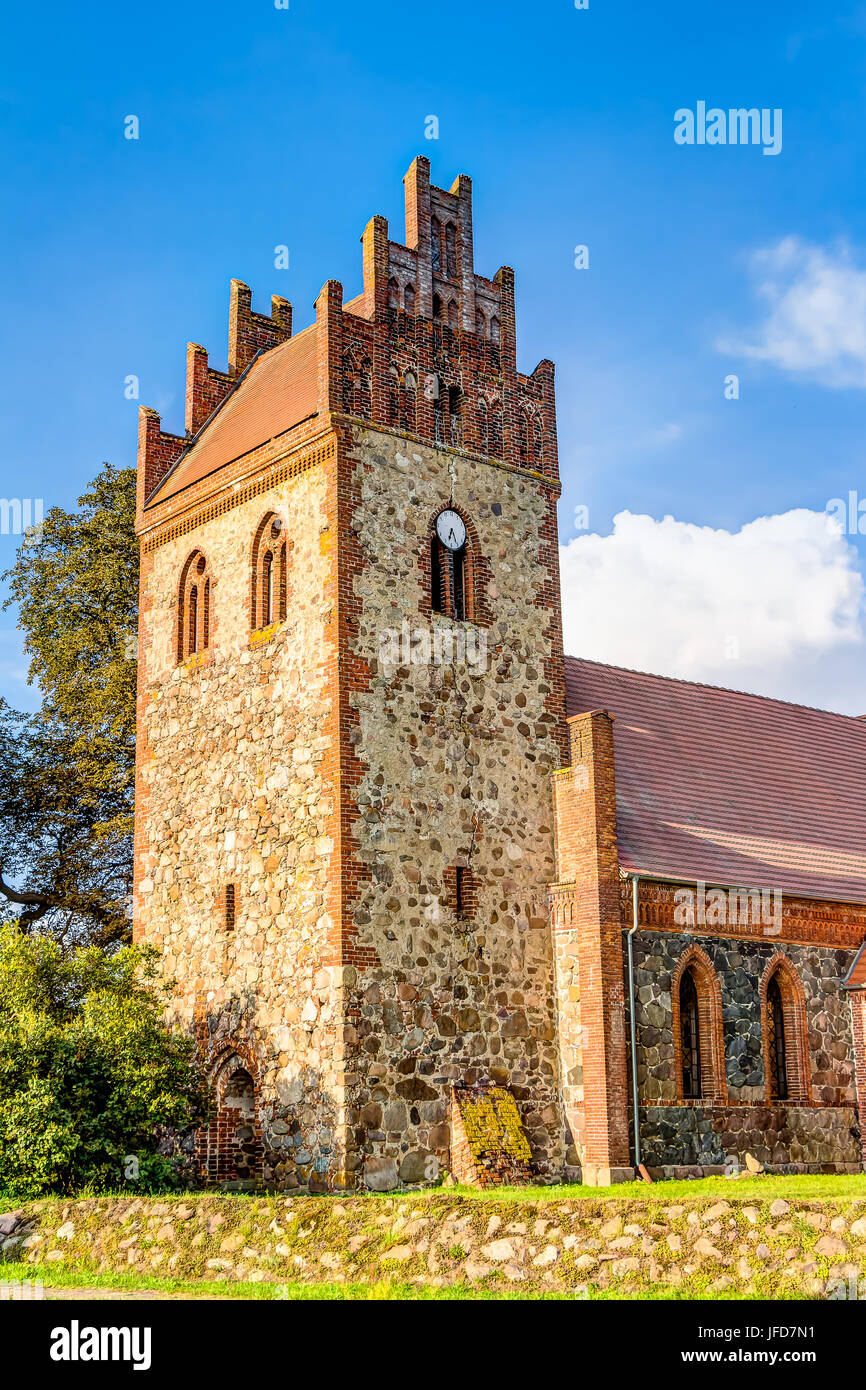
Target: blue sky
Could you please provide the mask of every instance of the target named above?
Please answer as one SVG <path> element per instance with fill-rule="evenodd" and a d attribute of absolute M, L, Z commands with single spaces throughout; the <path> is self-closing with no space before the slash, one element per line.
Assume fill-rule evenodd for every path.
<path fill-rule="evenodd" d="M 225 365 L 229 277 L 247 280 L 259 309 L 277 292 L 291 298 L 301 328 L 325 279 L 342 279 L 348 298 L 361 287 L 360 233 L 372 213 L 387 215 L 394 238 L 403 239 L 402 174 L 419 151 L 430 156 L 434 181 L 447 187 L 460 171 L 474 177 L 477 269 L 516 268 L 520 367 L 550 356 L 557 364 L 567 647 L 583 655 L 864 713 L 863 537 L 833 531 L 823 515 L 830 498 L 866 495 L 866 209 L 863 196 L 866 4 L 746 3 L 709 7 L 568 1 L 364 5 L 308 0 L 195 3 L 20 7 L 6 14 L 0 76 L 0 131 L 5 189 L 0 225 L 4 288 L 0 338 L 0 494 L 69 505 L 106 458 L 121 467 L 135 462 L 137 402 L 123 395 L 130 373 L 168 430 L 182 430 L 185 342 L 202 341 L 214 366 Z M 767 157 L 758 146 L 678 146 L 673 139 L 675 110 L 696 105 L 782 109 L 782 153 Z M 19 707 L 34 706 L 12 612 L 0 617 L 0 692 Z M 0 567 L 13 559 L 16 538 L 0 535 Z M 289 245 L 290 269 L 273 268 L 277 244 Z M 139 117 L 140 139 L 124 140 L 124 117 Z M 725 376 L 739 376 L 739 399 L 724 398 Z M 589 269 L 575 269 L 574 246 L 589 247 Z M 426 116 L 438 116 L 439 139 L 425 140 Z M 574 507 L 587 507 L 587 527 L 573 526 Z"/>

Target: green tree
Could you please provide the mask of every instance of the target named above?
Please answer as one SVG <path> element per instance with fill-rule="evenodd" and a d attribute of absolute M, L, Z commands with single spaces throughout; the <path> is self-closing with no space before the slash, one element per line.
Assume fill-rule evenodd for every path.
<path fill-rule="evenodd" d="M 109 944 L 128 938 L 132 869 L 132 827 L 137 659 L 138 545 L 134 530 L 135 469 L 117 470 L 106 464 L 72 511 L 50 508 L 38 533 L 25 537 L 7 577 L 30 659 L 29 680 L 40 687 L 43 705 L 36 716 L 22 716 L 0 701 L 0 919 L 15 916 L 26 930 L 35 924 L 61 938 Z"/>
<path fill-rule="evenodd" d="M 0 928 L 0 997 L 5 1003 L 0 1019 L 0 1188 L 25 1198 L 49 1191 L 74 1192 L 85 1186 L 98 1190 L 122 1187 L 129 1179 L 128 1155 L 138 1157 L 138 1177 L 129 1184 L 148 1190 L 171 1184 L 175 1171 L 170 1161 L 159 1156 L 155 1137 L 160 1125 L 183 1130 L 199 1123 L 206 1113 L 206 1094 L 195 1061 L 194 1039 L 166 1027 L 162 1017 L 171 987 L 158 980 L 152 948 L 123 947 L 109 955 L 95 946 L 65 949 L 48 936 L 24 933 L 15 923 Z"/>

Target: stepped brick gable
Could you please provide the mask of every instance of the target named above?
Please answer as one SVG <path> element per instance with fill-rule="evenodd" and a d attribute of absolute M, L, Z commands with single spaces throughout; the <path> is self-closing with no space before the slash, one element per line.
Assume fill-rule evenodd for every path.
<path fill-rule="evenodd" d="M 141 560 L 134 934 L 157 945 L 174 986 L 173 1018 L 196 1035 L 213 1087 L 216 1112 L 195 1150 L 202 1177 L 214 1184 L 316 1191 L 422 1184 L 449 1170 L 477 1181 L 571 1178 L 601 1184 L 632 1176 L 639 1161 L 656 1173 L 723 1171 L 753 1152 L 770 1167 L 859 1169 L 866 1084 L 864 978 L 857 952 L 866 938 L 865 722 L 563 657 L 556 511 L 559 486 L 553 363 L 518 371 L 514 272 L 503 266 L 490 279 L 475 271 L 471 180 L 436 188 L 421 157 L 405 175 L 405 245 L 377 215 L 362 234 L 363 291 L 345 302 L 341 284 L 327 280 L 300 332 L 286 298 L 254 310 L 249 286 L 231 281 L 226 368 L 189 343 L 183 432 L 165 432 L 155 411 L 140 411 L 137 515 Z"/>

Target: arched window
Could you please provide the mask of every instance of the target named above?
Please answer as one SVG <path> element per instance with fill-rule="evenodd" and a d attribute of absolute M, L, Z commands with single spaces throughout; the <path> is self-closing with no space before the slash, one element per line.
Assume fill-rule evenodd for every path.
<path fill-rule="evenodd" d="M 761 991 L 766 1100 L 809 1102 L 811 1094 L 810 1073 L 808 1050 L 805 995 L 798 975 L 786 956 L 776 955 L 766 967 Z"/>
<path fill-rule="evenodd" d="M 698 999 L 693 970 L 689 968 L 683 973 L 680 983 L 680 1016 L 683 1092 L 684 1098 L 698 1098 L 702 1097 L 700 1059 L 700 1035 Z"/>
<path fill-rule="evenodd" d="M 433 272 L 439 274 L 441 267 L 441 225 L 437 217 L 431 217 L 431 261 Z"/>
<path fill-rule="evenodd" d="M 258 527 L 254 541 L 251 571 L 251 587 L 250 606 L 251 628 L 255 630 L 262 629 L 277 621 L 284 621 L 287 615 L 287 550 L 285 530 L 281 520 L 275 513 L 268 513 Z"/>
<path fill-rule="evenodd" d="M 239 1180 L 253 1180 L 256 1176 L 260 1161 L 261 1145 L 257 1142 L 255 1089 L 252 1077 L 245 1068 L 237 1068 L 228 1079 L 223 1094 L 224 1108 L 230 1118 L 227 1137 L 230 1146 L 227 1158 Z"/>
<path fill-rule="evenodd" d="M 263 624 L 269 624 L 273 619 L 274 579 L 274 559 L 272 550 L 267 549 L 264 554 L 262 566 L 262 614 Z"/>
<path fill-rule="evenodd" d="M 448 326 L 451 331 L 456 332 L 458 328 L 458 309 L 456 301 L 452 299 L 448 305 Z"/>
<path fill-rule="evenodd" d="M 784 1013 L 782 997 L 777 975 L 768 984 L 766 1004 L 767 1012 L 768 1054 L 768 1092 L 771 1099 L 788 1100 L 787 1065 L 785 1051 L 785 1036 Z"/>
<path fill-rule="evenodd" d="M 675 1080 L 677 1098 L 681 1100 L 704 1100 L 711 1104 L 725 1104 L 727 1098 L 721 992 L 717 975 L 710 959 L 700 947 L 692 946 L 682 956 L 672 979 L 671 990 L 673 1020 Z"/>
<path fill-rule="evenodd" d="M 462 546 L 455 550 L 445 546 L 439 538 L 434 521 L 430 537 L 431 605 L 432 610 L 459 621 L 474 619 L 471 577 L 471 557 L 469 551 L 468 531 Z"/>
<path fill-rule="evenodd" d="M 188 596 L 188 617 L 187 654 L 195 654 L 198 650 L 198 585 L 194 583 L 190 585 Z"/>
<path fill-rule="evenodd" d="M 451 587 L 453 595 L 453 616 L 458 620 L 465 620 L 468 615 L 467 611 L 466 574 L 466 548 L 465 544 L 459 551 L 449 551 L 452 572 L 451 577 Z"/>
<path fill-rule="evenodd" d="M 449 222 L 445 228 L 445 273 L 447 277 L 452 278 L 456 277 L 457 271 L 456 244 L 456 233 L 454 224 Z"/>
<path fill-rule="evenodd" d="M 438 294 L 434 294 L 432 303 L 433 305 L 433 320 L 439 322 L 442 318 L 442 302 L 441 298 Z"/>
<path fill-rule="evenodd" d="M 178 594 L 177 659 L 180 662 L 206 651 L 210 646 L 211 626 L 210 617 L 211 585 L 207 562 L 203 553 L 197 550 L 187 560 L 182 571 Z"/>
<path fill-rule="evenodd" d="M 478 443 L 480 452 L 486 455 L 488 451 L 488 413 L 486 401 L 483 398 L 479 400 L 478 409 Z"/>
<path fill-rule="evenodd" d="M 230 1049 L 217 1064 L 213 1080 L 216 1104 L 209 1125 L 198 1133 L 198 1151 L 205 1182 L 210 1185 L 232 1184 L 252 1187 L 261 1182 L 263 1149 L 254 1078 L 247 1058 Z"/>
<path fill-rule="evenodd" d="M 407 371 L 404 376 L 402 385 L 400 419 L 401 427 L 410 432 L 414 431 L 416 427 L 416 406 L 417 384 L 414 372 Z"/>
<path fill-rule="evenodd" d="M 405 287 L 404 294 L 404 306 L 405 312 L 409 315 L 414 315 L 415 309 L 415 292 L 414 285 L 410 283 Z"/>
<path fill-rule="evenodd" d="M 395 310 L 399 308 L 400 297 L 399 292 L 399 285 L 396 278 L 390 277 L 388 284 L 388 297 L 389 309 Z"/>
<path fill-rule="evenodd" d="M 476 303 L 475 316 L 475 330 L 477 335 L 480 339 L 484 339 L 487 334 L 487 328 L 485 316 L 480 306 Z"/>
<path fill-rule="evenodd" d="M 491 403 L 489 417 L 489 454 L 495 458 L 501 458 L 503 451 L 503 416 L 501 402 L 497 401 Z"/>

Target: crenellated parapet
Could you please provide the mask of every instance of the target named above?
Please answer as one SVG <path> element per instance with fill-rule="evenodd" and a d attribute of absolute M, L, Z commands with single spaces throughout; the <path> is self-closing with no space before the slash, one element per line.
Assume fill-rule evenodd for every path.
<path fill-rule="evenodd" d="M 188 442 L 187 437 L 161 431 L 161 418 L 157 411 L 142 405 L 139 409 L 138 453 L 137 468 L 137 510 L 141 513 L 148 498 L 167 475 L 172 465 L 182 454 Z"/>
<path fill-rule="evenodd" d="M 235 278 L 231 282 L 229 329 L 229 375 L 234 378 L 244 371 L 259 352 L 268 350 L 292 337 L 292 304 L 281 296 L 272 296 L 270 316 L 252 310 L 250 287 Z"/>
<path fill-rule="evenodd" d="M 241 455 L 302 425 L 304 438 L 334 415 L 543 476 L 559 484 L 553 363 L 545 359 L 528 375 L 517 371 L 514 271 L 505 265 L 490 279 L 476 272 L 474 261 L 472 182 L 461 174 L 448 190 L 431 185 L 429 161 L 419 156 L 405 176 L 405 244 L 390 239 L 387 220 L 377 214 L 362 235 L 363 291 L 346 303 L 340 283 L 329 279 L 317 298 L 315 323 L 294 338 L 292 306 L 284 297 L 273 296 L 270 315 L 253 310 L 250 286 L 237 279 L 231 281 L 227 370 L 211 366 L 204 346 L 188 343 L 184 435 L 165 434 L 154 411 L 142 412 L 139 515 L 166 498 L 161 485 L 171 472 L 170 495 L 230 463 L 237 472 Z M 222 457 L 221 410 L 236 394 L 243 403 L 248 379 L 258 400 L 242 429 L 224 431 L 227 446 Z"/>
<path fill-rule="evenodd" d="M 448 191 L 430 184 L 429 160 L 418 157 L 404 179 L 406 212 L 405 244 L 389 240 L 387 219 L 378 215 L 369 222 L 363 236 L 364 291 L 345 306 L 343 379 L 332 394 L 343 399 L 346 411 L 388 428 L 395 425 L 393 399 L 409 372 L 416 383 L 415 434 L 558 478 L 553 364 L 545 359 L 529 377 L 517 372 L 514 271 L 502 266 L 491 280 L 476 273 L 474 263 L 472 185 L 470 177 L 460 174 Z"/>
<path fill-rule="evenodd" d="M 162 432 L 160 414 L 148 407 L 141 407 L 139 414 L 138 475 L 138 507 L 141 512 L 147 500 L 167 475 L 172 465 L 184 452 L 222 404 L 245 371 L 259 354 L 289 339 L 292 333 L 292 306 L 285 298 L 273 295 L 271 316 L 252 310 L 250 287 L 235 278 L 231 283 L 229 320 L 228 371 L 210 367 L 206 348 L 194 341 L 187 344 L 185 406 L 185 435 Z"/>

